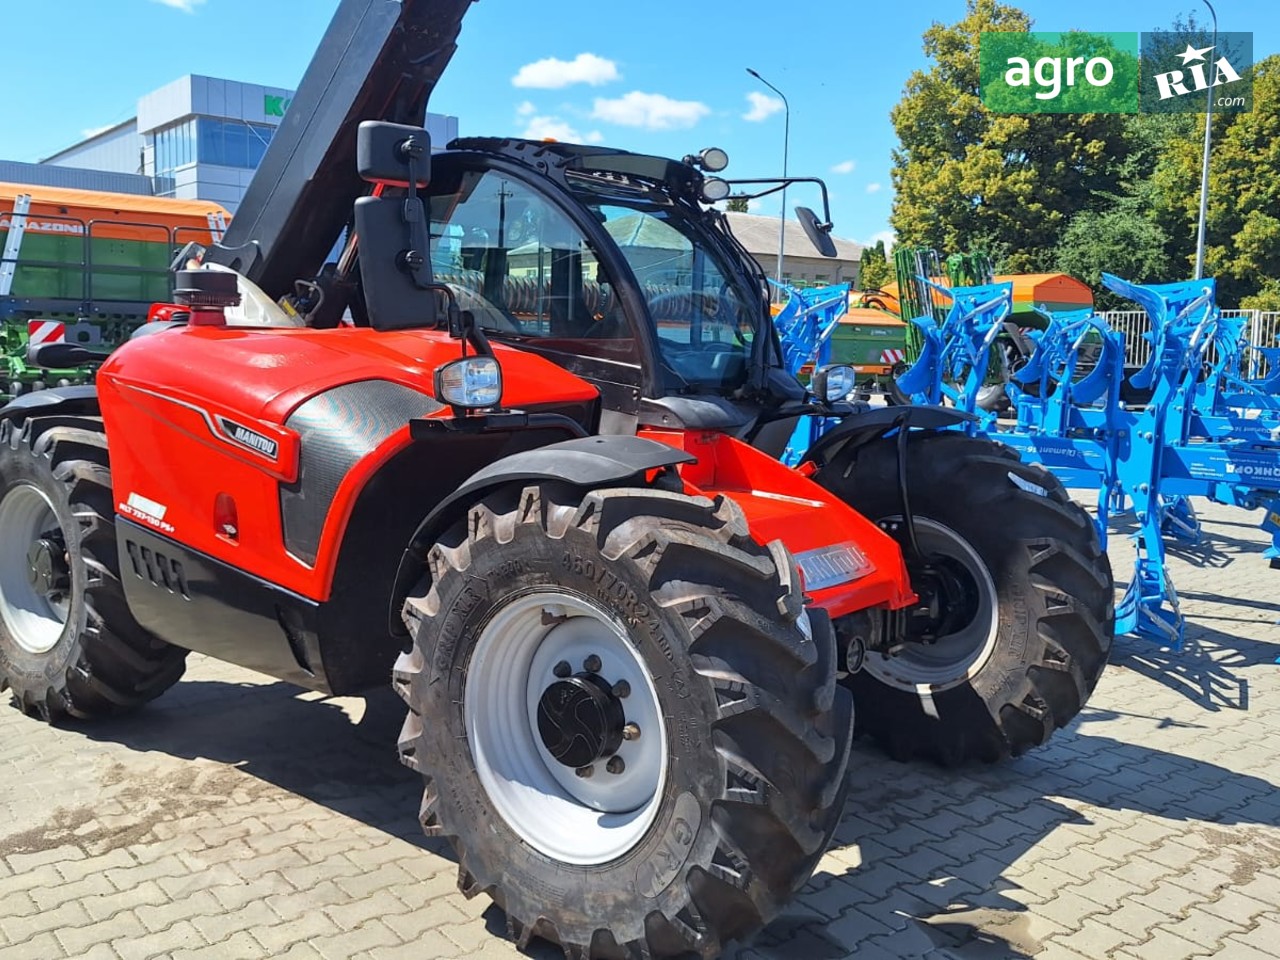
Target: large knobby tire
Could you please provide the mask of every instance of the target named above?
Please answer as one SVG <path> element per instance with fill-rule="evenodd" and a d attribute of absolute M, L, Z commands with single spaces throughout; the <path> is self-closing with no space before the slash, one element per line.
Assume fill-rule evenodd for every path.
<path fill-rule="evenodd" d="M 459 854 L 459 886 L 468 897 L 485 892 L 506 912 L 509 932 L 523 947 L 535 936 L 560 944 L 567 957 L 605 960 L 717 955 L 726 939 L 747 937 L 768 922 L 808 879 L 841 817 L 853 721 L 851 697 L 836 684 L 834 635 L 825 614 L 805 612 L 792 559 L 779 542 L 764 549 L 752 541 L 738 505 L 649 489 L 613 489 L 587 493 L 547 484 L 491 494 L 430 549 L 427 574 L 403 608 L 414 643 L 395 665 L 394 685 L 410 707 L 399 745 L 403 760 L 425 778 L 420 820 L 428 834 L 449 837 Z M 600 733 L 625 730 L 612 756 Z"/>
<path fill-rule="evenodd" d="M 186 651 L 162 642 L 138 625 L 128 608 L 120 580 L 113 520 L 114 514 L 106 439 L 100 417 L 44 417 L 0 423 L 0 690 L 10 689 L 17 706 L 50 722 L 64 715 L 86 718 L 122 713 L 155 698 L 175 683 L 184 671 Z"/>
<path fill-rule="evenodd" d="M 1092 692 L 1106 664 L 1114 627 L 1114 589 L 1110 566 L 1088 513 L 1071 501 L 1059 480 L 1039 466 L 1024 464 L 1003 444 L 947 432 L 910 435 L 906 463 L 908 497 L 921 552 L 941 556 L 928 581 L 918 580 L 902 518 L 896 437 L 848 451 L 816 474 L 815 480 L 902 542 L 916 591 L 941 581 L 948 589 L 931 591 L 953 618 L 932 644 L 908 642 L 892 655 L 868 651 L 862 668 L 846 681 L 854 693 L 859 732 L 870 735 L 897 759 L 927 758 L 949 765 L 1014 757 L 1039 744 L 1077 715 Z M 842 635 L 851 621 L 836 621 Z"/>

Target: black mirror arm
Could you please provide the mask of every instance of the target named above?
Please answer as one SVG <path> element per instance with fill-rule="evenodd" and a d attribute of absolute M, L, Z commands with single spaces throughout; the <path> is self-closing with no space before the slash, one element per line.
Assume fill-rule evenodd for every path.
<path fill-rule="evenodd" d="M 404 203 L 403 216 L 409 228 L 411 248 L 406 255 L 405 264 L 418 288 L 426 288 L 433 285 L 430 264 L 430 239 L 425 206 L 418 194 L 419 159 L 423 156 L 423 147 L 412 137 L 400 146 L 405 156 L 409 171 L 408 193 Z"/>
<path fill-rule="evenodd" d="M 769 178 L 737 179 L 729 181 L 731 187 L 752 186 L 771 184 L 770 188 L 754 192 L 747 192 L 735 195 L 730 199 L 758 199 L 781 191 L 795 184 L 806 183 L 817 184 L 821 192 L 823 208 L 823 222 L 820 226 L 828 232 L 832 226 L 828 190 L 824 181 L 819 178 L 797 177 Z"/>

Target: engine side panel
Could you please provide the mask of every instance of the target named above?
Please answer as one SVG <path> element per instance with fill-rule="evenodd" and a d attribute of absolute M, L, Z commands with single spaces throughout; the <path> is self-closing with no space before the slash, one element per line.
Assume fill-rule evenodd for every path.
<path fill-rule="evenodd" d="M 120 515 L 202 554 L 304 597 L 321 602 L 329 597 L 338 556 L 357 498 L 382 467 L 412 444 L 407 423 L 416 416 L 449 416 L 431 396 L 434 369 L 461 356 L 460 343 L 437 331 L 379 333 L 366 329 L 319 330 L 188 328 L 166 331 L 128 343 L 112 356 L 98 377 L 100 403 L 110 440 L 116 505 Z M 587 409 L 599 399 L 592 386 L 540 357 L 500 346 L 496 350 L 504 372 L 504 400 L 510 407 Z M 448 470 L 422 469 L 416 497 L 384 505 L 384 510 L 409 512 L 415 526 L 453 486 L 442 485 Z M 228 535 L 217 508 L 220 497 L 235 503 L 235 535 Z M 405 542 L 386 545 L 398 557 Z"/>

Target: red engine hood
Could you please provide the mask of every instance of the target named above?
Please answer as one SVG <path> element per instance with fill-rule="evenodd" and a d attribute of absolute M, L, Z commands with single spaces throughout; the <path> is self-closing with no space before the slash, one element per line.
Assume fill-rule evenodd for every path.
<path fill-rule="evenodd" d="M 171 329 L 133 340 L 120 347 L 104 365 L 99 375 L 118 383 L 149 389 L 180 400 L 205 401 L 268 423 L 283 424 L 292 410 L 310 397 L 342 384 L 375 379 L 395 382 L 431 395 L 435 369 L 463 355 L 461 343 L 440 331 L 375 332 L 366 328 L 339 328 L 334 330 L 189 327 Z M 495 344 L 504 377 L 504 404 L 511 407 L 588 402 L 596 396 L 595 388 L 544 358 Z"/>

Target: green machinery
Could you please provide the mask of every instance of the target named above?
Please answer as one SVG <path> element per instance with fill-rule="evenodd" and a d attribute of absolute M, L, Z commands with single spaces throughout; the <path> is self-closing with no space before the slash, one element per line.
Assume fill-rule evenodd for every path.
<path fill-rule="evenodd" d="M 172 277 L 169 267 L 176 250 L 193 239 L 206 245 L 221 237 L 227 223 L 227 212 L 215 203 L 0 183 L 0 401 L 37 388 L 85 382 L 93 376 L 89 368 L 40 368 L 30 362 L 31 348 L 51 343 L 66 343 L 105 353 L 124 340 L 147 316 L 152 304 L 170 300 Z"/>

